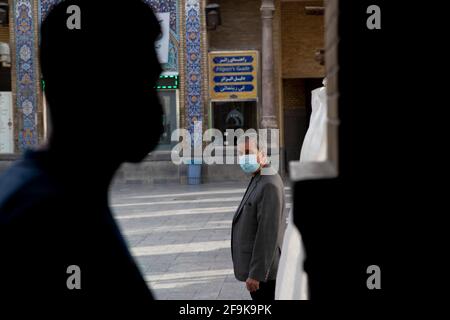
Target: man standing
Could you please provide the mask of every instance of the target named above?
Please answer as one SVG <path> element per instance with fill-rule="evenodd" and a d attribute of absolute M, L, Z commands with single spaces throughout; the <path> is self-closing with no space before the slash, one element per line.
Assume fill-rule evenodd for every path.
<path fill-rule="evenodd" d="M 259 148 L 255 140 L 250 140 L 239 144 L 239 163 L 244 172 L 252 174 L 251 180 L 244 196 L 234 216 L 232 224 L 231 249 L 235 276 L 237 280 L 246 282 L 246 286 L 250 293 L 253 300 L 258 301 L 267 301 L 274 300 L 275 292 L 275 282 L 286 223 L 285 214 L 285 198 L 283 181 L 278 173 L 270 167 L 267 158 Z"/>

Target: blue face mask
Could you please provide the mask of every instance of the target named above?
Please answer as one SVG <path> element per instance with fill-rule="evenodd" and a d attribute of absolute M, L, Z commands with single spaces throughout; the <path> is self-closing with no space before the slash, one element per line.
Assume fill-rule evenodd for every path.
<path fill-rule="evenodd" d="M 239 163 L 243 171 L 247 173 L 253 173 L 257 171 L 259 169 L 260 165 L 257 161 L 257 159 L 256 154 L 248 154 L 250 155 L 245 155 L 239 156 Z"/>

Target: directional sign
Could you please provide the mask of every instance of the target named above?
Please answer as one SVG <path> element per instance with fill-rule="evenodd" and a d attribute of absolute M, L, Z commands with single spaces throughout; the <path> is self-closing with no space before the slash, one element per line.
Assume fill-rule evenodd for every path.
<path fill-rule="evenodd" d="M 216 85 L 215 87 L 214 85 L 214 91 L 217 92 L 230 92 L 234 93 L 243 92 L 251 92 L 254 90 L 254 86 L 252 85 L 223 85 L 225 86 L 220 85 Z"/>
<path fill-rule="evenodd" d="M 230 75 L 232 76 L 228 76 L 224 75 L 226 76 L 215 76 L 213 79 L 214 83 L 226 83 L 233 82 L 231 83 L 242 82 L 252 82 L 254 78 L 253 75 L 248 75 L 236 76 Z"/>
<path fill-rule="evenodd" d="M 249 55 L 245 55 L 241 56 L 221 56 L 213 58 L 213 62 L 217 64 L 226 64 L 245 63 L 249 63 L 253 62 L 254 59 L 253 56 Z"/>
<path fill-rule="evenodd" d="M 257 87 L 258 51 L 217 51 L 209 53 L 209 90 L 211 100 L 216 101 L 241 100 L 257 100 Z"/>

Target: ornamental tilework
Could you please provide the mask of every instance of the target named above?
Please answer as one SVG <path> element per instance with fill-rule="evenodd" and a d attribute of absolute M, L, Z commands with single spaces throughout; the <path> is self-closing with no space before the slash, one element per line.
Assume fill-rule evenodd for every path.
<path fill-rule="evenodd" d="M 23 151 L 29 147 L 37 145 L 38 143 L 37 115 L 38 101 L 36 86 L 39 77 L 36 73 L 36 66 L 35 37 L 36 32 L 35 27 L 33 0 L 15 0 L 13 4 L 16 63 L 16 101 L 17 111 L 16 115 L 19 117 L 21 126 L 18 130 L 18 150 Z"/>
<path fill-rule="evenodd" d="M 186 76 L 186 102 L 186 114 L 188 129 L 191 134 L 193 138 L 194 121 L 202 121 L 202 99 L 201 95 L 202 91 L 201 49 L 201 29 L 200 6 L 200 0 L 186 0 L 185 7 L 185 28 L 186 50 L 186 68 L 185 72 Z"/>
<path fill-rule="evenodd" d="M 57 4 L 63 0 L 40 0 L 39 7 L 39 21 L 42 22 L 46 17 L 48 13 L 49 13 L 53 6 Z"/>

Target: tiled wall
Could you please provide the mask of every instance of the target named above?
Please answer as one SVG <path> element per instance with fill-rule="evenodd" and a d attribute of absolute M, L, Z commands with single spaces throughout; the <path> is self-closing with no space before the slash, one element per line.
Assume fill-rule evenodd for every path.
<path fill-rule="evenodd" d="M 186 0 L 185 5 L 185 37 L 186 41 L 185 48 L 185 97 L 186 119 L 186 124 L 193 137 L 194 121 L 203 121 L 203 103 L 202 92 L 203 79 L 202 64 L 203 54 L 201 46 L 202 23 L 201 20 L 201 0 Z"/>

